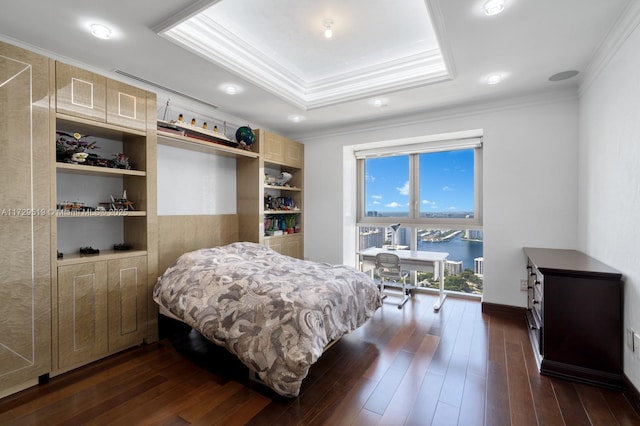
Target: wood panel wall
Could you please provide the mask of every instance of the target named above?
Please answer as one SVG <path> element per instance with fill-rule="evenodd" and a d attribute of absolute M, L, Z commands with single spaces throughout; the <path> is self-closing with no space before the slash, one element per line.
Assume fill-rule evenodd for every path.
<path fill-rule="evenodd" d="M 203 248 L 211 247 L 228 244 L 237 241 L 239 237 L 238 224 L 238 216 L 234 214 L 226 215 L 192 215 L 158 216 L 158 274 L 160 275 L 181 255 L 187 252 Z"/>

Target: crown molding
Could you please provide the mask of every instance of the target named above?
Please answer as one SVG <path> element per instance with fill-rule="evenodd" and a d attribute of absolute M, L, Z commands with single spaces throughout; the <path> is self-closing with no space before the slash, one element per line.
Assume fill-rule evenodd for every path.
<path fill-rule="evenodd" d="M 427 50 L 395 59 L 334 74 L 328 77 L 313 79 L 305 78 L 303 72 L 290 65 L 284 65 L 273 57 L 257 49 L 204 14 L 196 15 L 191 13 L 188 17 L 170 21 L 158 26 L 160 35 L 180 46 L 259 86 L 289 103 L 303 110 L 310 110 L 382 94 L 397 90 L 402 90 L 450 80 L 453 76 L 446 66 L 445 56 L 451 57 L 437 49 Z M 202 10 L 202 3 L 197 10 Z"/>
<path fill-rule="evenodd" d="M 360 122 L 354 125 L 331 127 L 329 132 L 326 127 L 316 132 L 310 131 L 287 135 L 289 137 L 303 143 L 320 142 L 328 139 L 341 138 L 373 132 L 379 132 L 429 123 L 439 121 L 457 119 L 484 114 L 538 106 L 578 100 L 578 95 L 575 89 L 565 89 L 559 91 L 536 93 L 503 99 L 496 99 L 489 101 L 473 102 L 424 111 L 417 111 L 399 116 L 383 118 L 379 118 L 374 121 L 369 120 Z"/>
<path fill-rule="evenodd" d="M 608 65 L 633 32 L 637 29 L 640 24 L 640 1 L 634 0 L 629 0 L 620 15 L 595 52 L 591 60 L 585 69 L 580 83 L 579 92 L 580 96 L 587 92 L 594 82 Z"/>

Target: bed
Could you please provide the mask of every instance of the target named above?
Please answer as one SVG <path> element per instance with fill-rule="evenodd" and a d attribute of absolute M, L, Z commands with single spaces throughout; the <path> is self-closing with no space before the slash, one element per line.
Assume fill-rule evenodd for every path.
<path fill-rule="evenodd" d="M 381 305 L 380 292 L 370 276 L 345 265 L 332 265 L 297 259 L 282 255 L 262 245 L 246 242 L 237 242 L 228 245 L 198 250 L 184 254 L 159 277 L 152 295 L 163 311 L 196 329 L 209 340 L 225 348 L 239 358 L 265 384 L 279 394 L 288 397 L 296 397 L 311 365 L 317 361 L 327 345 L 365 323 Z"/>

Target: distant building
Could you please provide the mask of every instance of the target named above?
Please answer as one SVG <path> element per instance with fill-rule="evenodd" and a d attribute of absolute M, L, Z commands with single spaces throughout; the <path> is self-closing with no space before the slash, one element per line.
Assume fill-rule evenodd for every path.
<path fill-rule="evenodd" d="M 445 268 L 449 275 L 459 275 L 462 273 L 463 267 L 463 263 L 462 261 L 458 261 L 446 260 Z"/>
<path fill-rule="evenodd" d="M 483 231 L 481 230 L 465 230 L 463 236 L 464 239 L 474 240 L 481 241 L 483 240 Z"/>
<path fill-rule="evenodd" d="M 360 227 L 359 244 L 359 248 L 362 250 L 372 247 L 382 247 L 385 243 L 385 236 L 382 228 L 376 227 Z"/>
<path fill-rule="evenodd" d="M 483 257 L 478 257 L 474 259 L 474 274 L 480 277 L 483 277 L 483 261 L 484 263 Z"/>

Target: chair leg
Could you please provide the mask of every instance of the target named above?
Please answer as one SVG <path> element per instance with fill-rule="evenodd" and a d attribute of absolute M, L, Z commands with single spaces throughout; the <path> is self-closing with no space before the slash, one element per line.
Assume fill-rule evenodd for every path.
<path fill-rule="evenodd" d="M 384 291 L 384 278 L 380 278 L 380 283 L 379 288 L 381 297 L 381 301 L 382 300 L 386 298 L 386 295 Z"/>
<path fill-rule="evenodd" d="M 402 309 L 405 303 L 409 300 L 410 296 L 410 292 L 406 287 L 406 278 L 402 280 L 402 299 L 399 303 L 397 307 L 398 309 Z"/>

